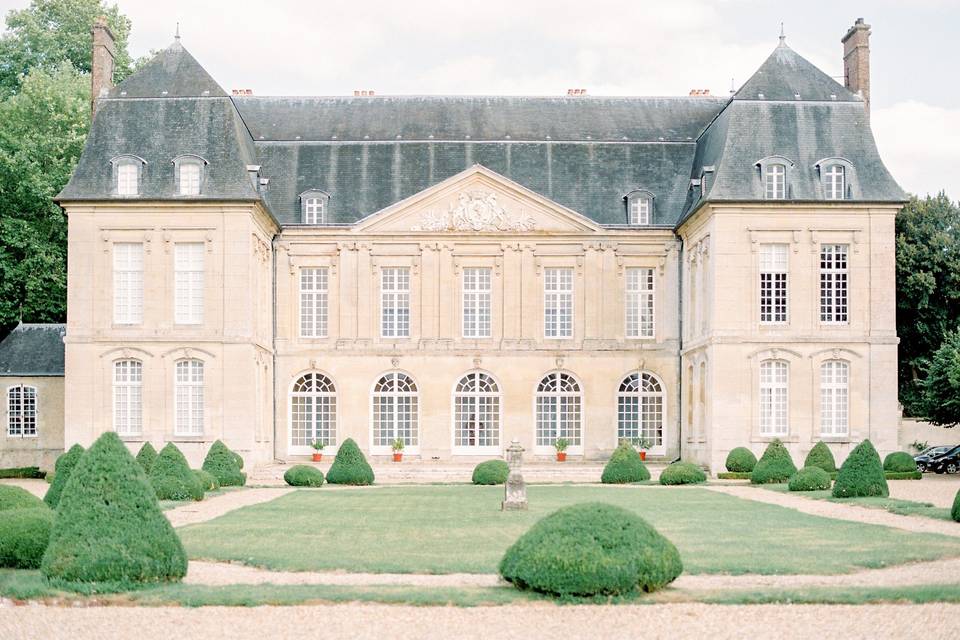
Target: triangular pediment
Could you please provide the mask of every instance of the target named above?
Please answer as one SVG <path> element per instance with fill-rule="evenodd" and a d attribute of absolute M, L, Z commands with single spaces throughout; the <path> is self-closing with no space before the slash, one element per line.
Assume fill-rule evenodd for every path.
<path fill-rule="evenodd" d="M 357 222 L 354 228 L 357 232 L 388 233 L 465 233 L 488 234 L 542 233 L 583 233 L 603 230 L 600 226 L 588 218 L 532 191 L 505 177 L 480 165 L 474 165 L 468 169 L 365 218 Z"/>

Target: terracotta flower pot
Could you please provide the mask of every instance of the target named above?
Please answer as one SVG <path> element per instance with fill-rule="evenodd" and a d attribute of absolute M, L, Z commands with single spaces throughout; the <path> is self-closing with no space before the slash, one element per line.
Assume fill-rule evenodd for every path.
<path fill-rule="evenodd" d="M 322 453 L 313 453 L 312 456 L 312 461 L 315 462 L 321 462 L 322 460 Z"/>
<path fill-rule="evenodd" d="M 640 450 L 639 453 L 640 459 L 643 461 L 647 460 L 646 459 L 646 451 L 644 450 Z"/>
<path fill-rule="evenodd" d="M 401 462 L 402 460 L 403 453 L 401 452 L 394 452 L 393 455 L 393 461 L 396 462 Z"/>
<path fill-rule="evenodd" d="M 563 462 L 566 460 L 566 456 L 567 456 L 566 452 L 558 451 L 556 455 L 558 463 L 559 462 Z"/>

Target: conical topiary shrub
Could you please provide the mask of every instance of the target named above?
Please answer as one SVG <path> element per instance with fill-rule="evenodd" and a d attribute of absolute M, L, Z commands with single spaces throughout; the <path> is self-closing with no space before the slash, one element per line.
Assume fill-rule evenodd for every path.
<path fill-rule="evenodd" d="M 46 508 L 47 504 L 42 500 L 38 498 L 25 489 L 12 485 L 0 485 L 0 512 L 24 509 L 39 508 L 41 507 Z"/>
<path fill-rule="evenodd" d="M 829 473 L 836 472 L 836 466 L 834 457 L 828 446 L 822 441 L 818 441 L 805 458 L 804 467 L 817 467 Z"/>
<path fill-rule="evenodd" d="M 639 591 L 649 592 L 665 587 L 682 573 L 682 563 L 676 547 L 639 516 L 622 508 L 602 503 L 585 503 L 562 508 L 539 521 L 516 541 L 506 552 L 498 568 L 502 577 L 519 588 L 534 590 L 560 596 L 584 596 L 629 594 Z"/>
<path fill-rule="evenodd" d="M 334 462 L 326 476 L 327 482 L 333 484 L 360 485 L 370 485 L 374 483 L 375 477 L 372 469 L 357 445 L 352 438 L 348 438 L 340 446 Z"/>
<path fill-rule="evenodd" d="M 56 509 L 64 489 L 71 475 L 73 469 L 84 452 L 84 448 L 78 444 L 74 444 L 66 453 L 59 456 L 55 463 L 54 479 L 43 500 L 52 508 Z"/>
<path fill-rule="evenodd" d="M 505 483 L 509 474 L 509 465 L 503 460 L 489 460 L 476 465 L 472 474 L 472 483 L 476 485 L 497 485 Z"/>
<path fill-rule="evenodd" d="M 221 487 L 232 486 L 244 486 L 247 476 L 241 470 L 235 454 L 226 447 L 221 441 L 217 440 L 212 445 L 201 467 L 216 478 Z"/>
<path fill-rule="evenodd" d="M 884 458 L 883 465 L 884 471 L 899 473 L 917 472 L 917 465 L 913 457 L 908 452 L 898 451 L 889 454 Z"/>
<path fill-rule="evenodd" d="M 833 487 L 832 495 L 837 498 L 875 496 L 888 497 L 889 490 L 879 455 L 869 440 L 865 440 L 852 450 L 840 468 L 838 475 Z"/>
<path fill-rule="evenodd" d="M 148 476 L 159 500 L 203 500 L 204 486 L 191 469 L 186 459 L 178 448 L 172 443 L 168 443 L 161 451 L 153 465 Z"/>
<path fill-rule="evenodd" d="M 137 461 L 148 475 L 150 474 L 152 467 L 158 456 L 157 452 L 150 442 L 146 442 L 141 448 L 136 457 Z"/>
<path fill-rule="evenodd" d="M 41 566 L 42 575 L 60 585 L 99 583 L 102 590 L 123 588 L 132 584 L 179 580 L 186 574 L 187 558 L 180 541 L 169 522 L 160 510 L 155 493 L 145 473 L 115 432 L 102 434 L 81 459 L 63 493 Z"/>
<path fill-rule="evenodd" d="M 729 452 L 725 462 L 725 467 L 728 472 L 743 473 L 749 473 L 753 471 L 757 463 L 757 459 L 750 449 L 743 447 L 736 447 Z"/>
<path fill-rule="evenodd" d="M 601 482 L 607 484 L 619 484 L 639 482 L 649 480 L 651 476 L 650 472 L 641 460 L 639 454 L 629 442 L 622 442 L 614 451 L 604 468 L 601 477 Z"/>
<path fill-rule="evenodd" d="M 751 474 L 751 483 L 757 484 L 778 483 L 785 483 L 797 470 L 787 449 L 779 439 L 774 439 L 768 446 Z"/>

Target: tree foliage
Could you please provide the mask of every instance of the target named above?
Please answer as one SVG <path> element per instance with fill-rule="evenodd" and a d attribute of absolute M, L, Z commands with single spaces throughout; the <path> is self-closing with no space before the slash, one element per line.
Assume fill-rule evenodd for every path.
<path fill-rule="evenodd" d="M 960 423 L 960 329 L 948 332 L 941 347 L 934 352 L 926 369 L 922 387 L 923 392 L 921 404 L 923 417 L 933 424 L 952 428 Z"/>

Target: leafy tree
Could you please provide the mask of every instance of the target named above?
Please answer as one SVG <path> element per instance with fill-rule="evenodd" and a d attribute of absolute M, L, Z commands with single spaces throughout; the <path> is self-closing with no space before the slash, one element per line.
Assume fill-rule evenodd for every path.
<path fill-rule="evenodd" d="M 922 416 L 931 423 L 946 427 L 953 427 L 960 424 L 960 329 L 948 333 L 943 344 L 932 356 L 923 384 Z"/>
<path fill-rule="evenodd" d="M 901 341 L 899 347 L 899 376 L 900 400 L 907 415 L 922 416 L 925 412 L 923 375 L 933 354 L 941 345 L 947 332 L 960 326 L 960 207 L 941 192 L 938 196 L 911 200 L 896 218 L 897 331 Z"/>

